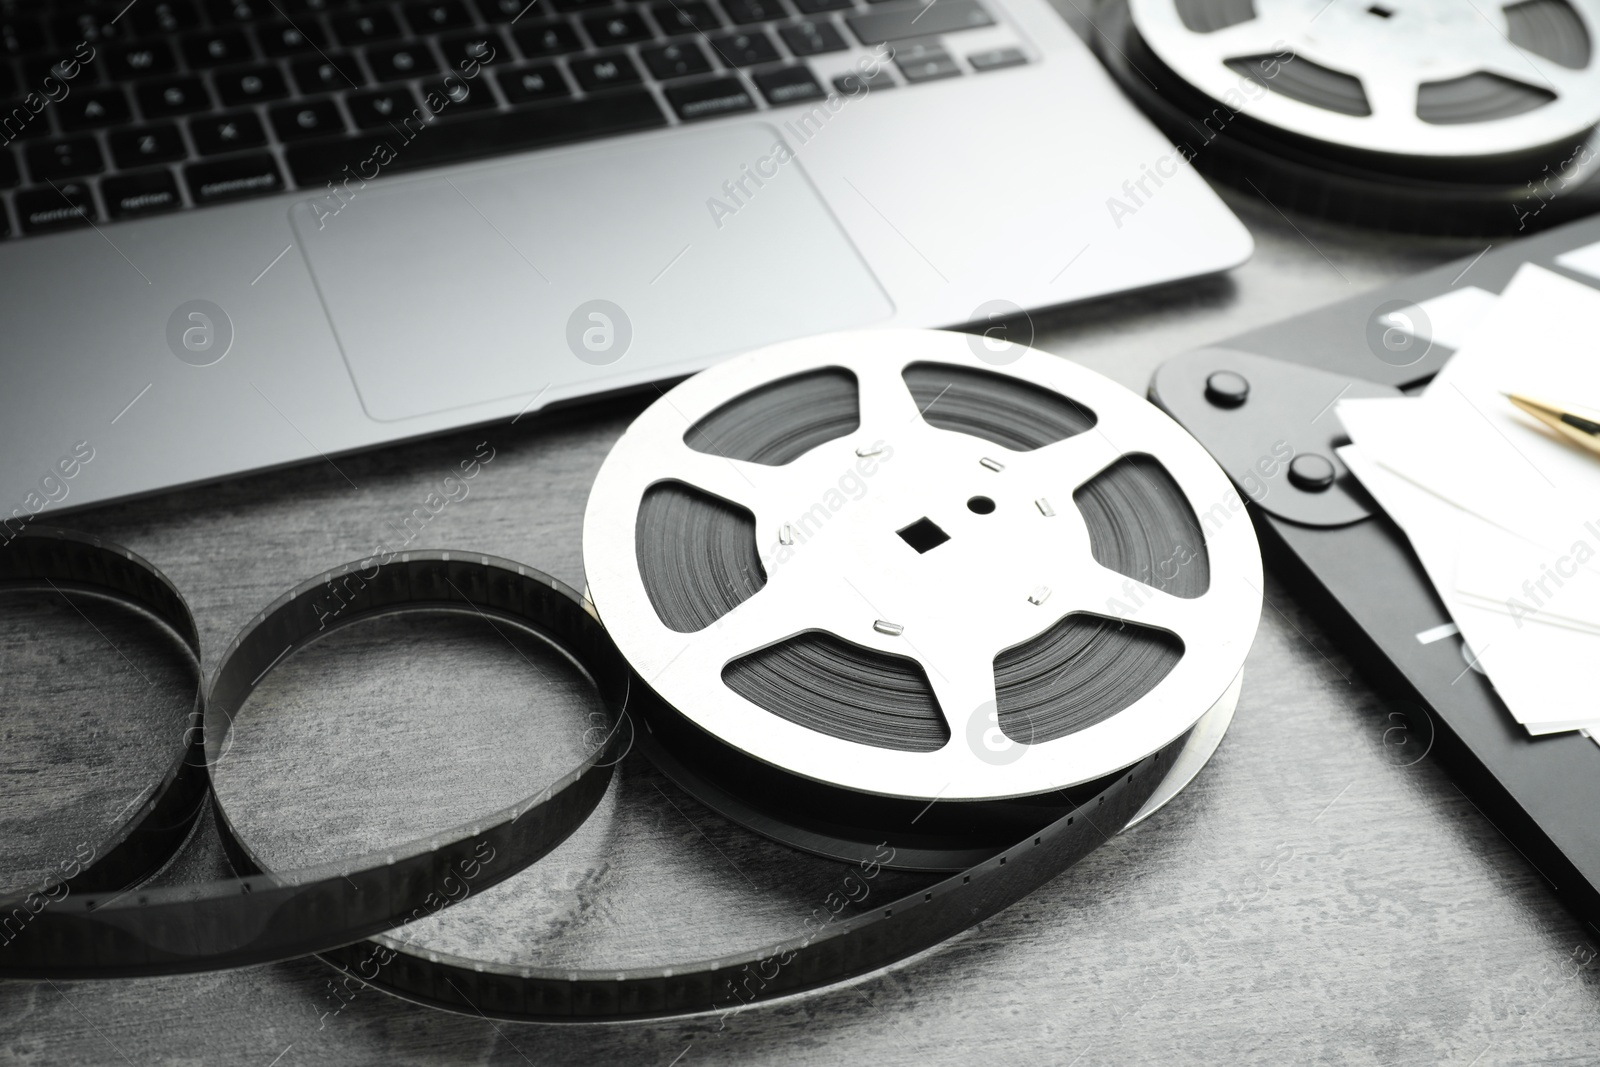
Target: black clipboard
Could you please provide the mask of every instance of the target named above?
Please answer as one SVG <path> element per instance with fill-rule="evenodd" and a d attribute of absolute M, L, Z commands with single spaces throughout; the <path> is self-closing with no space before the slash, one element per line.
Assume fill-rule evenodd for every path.
<path fill-rule="evenodd" d="M 1584 220 L 1495 248 L 1377 290 L 1169 359 L 1156 370 L 1149 397 L 1200 440 L 1230 475 L 1258 532 L 1267 563 L 1293 588 L 1376 687 L 1398 698 L 1388 706 L 1398 740 L 1437 756 L 1468 797 L 1495 823 L 1583 921 L 1600 931 L 1600 743 L 1575 733 L 1531 738 L 1499 699 L 1487 677 L 1471 667 L 1471 651 L 1449 630 L 1450 618 L 1405 537 L 1339 461 L 1334 448 L 1349 441 L 1333 409 L 1336 399 L 1415 392 L 1440 369 L 1453 350 L 1420 336 L 1414 343 L 1392 332 L 1395 310 L 1415 321 L 1415 305 L 1470 285 L 1498 295 L 1523 263 L 1532 262 L 1600 290 L 1600 279 L 1558 266 L 1556 256 L 1600 241 L 1600 218 Z M 1282 456 L 1317 453 L 1333 463 L 1334 484 L 1317 490 L 1313 461 L 1303 464 L 1296 479 Z M 1241 403 L 1237 381 L 1211 375 L 1229 370 L 1249 383 Z M 1227 521 L 1227 501 L 1210 521 Z"/>

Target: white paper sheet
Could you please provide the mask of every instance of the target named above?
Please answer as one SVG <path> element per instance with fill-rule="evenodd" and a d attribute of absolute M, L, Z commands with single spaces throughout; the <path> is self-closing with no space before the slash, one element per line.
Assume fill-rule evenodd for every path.
<path fill-rule="evenodd" d="M 1497 301 L 1495 294 L 1474 286 L 1464 286 L 1385 315 L 1380 321 L 1385 325 L 1411 335 L 1459 350 L 1471 339 L 1478 323 Z"/>
<path fill-rule="evenodd" d="M 1600 651 L 1600 636 L 1567 627 L 1549 625 L 1480 606 L 1456 593 L 1450 580 L 1456 566 L 1458 536 L 1463 526 L 1489 525 L 1440 497 L 1404 480 L 1371 459 L 1359 443 L 1338 450 L 1343 461 L 1405 533 L 1471 651 L 1514 717 L 1535 735 L 1582 729 L 1600 730 L 1600 709 L 1594 706 L 1595 679 L 1594 658 Z"/>
<path fill-rule="evenodd" d="M 1600 241 L 1599 242 L 1571 250 L 1556 257 L 1555 262 L 1566 269 L 1600 279 Z"/>
<path fill-rule="evenodd" d="M 1600 658 L 1600 459 L 1560 438 L 1510 404 L 1502 393 L 1513 392 L 1600 408 L 1600 292 L 1537 266 L 1525 264 L 1421 398 L 1342 400 L 1337 411 L 1355 444 L 1340 455 L 1406 534 L 1468 643 L 1514 716 L 1534 734 L 1585 728 L 1600 740 L 1600 701 L 1593 681 Z"/>
<path fill-rule="evenodd" d="M 1337 409 L 1347 431 L 1373 459 L 1481 517 L 1546 548 L 1567 550 L 1584 531 L 1586 521 L 1600 530 L 1600 459 L 1560 438 L 1508 402 L 1501 393 L 1516 392 L 1600 408 L 1600 291 L 1527 263 L 1476 327 L 1476 336 L 1451 358 L 1420 398 L 1343 400 Z"/>

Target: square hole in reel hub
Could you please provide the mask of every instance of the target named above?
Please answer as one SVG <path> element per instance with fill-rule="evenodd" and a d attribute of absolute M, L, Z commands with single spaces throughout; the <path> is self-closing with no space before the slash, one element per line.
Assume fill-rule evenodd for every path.
<path fill-rule="evenodd" d="M 897 531 L 897 535 L 921 555 L 949 540 L 949 536 L 943 529 L 926 517 L 924 517 Z"/>

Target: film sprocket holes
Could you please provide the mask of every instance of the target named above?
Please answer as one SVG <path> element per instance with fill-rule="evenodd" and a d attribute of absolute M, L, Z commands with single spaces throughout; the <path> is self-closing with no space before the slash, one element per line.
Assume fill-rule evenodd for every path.
<path fill-rule="evenodd" d="M 1231 717 L 1260 607 L 1260 562 L 1248 522 L 1229 522 L 1229 483 L 1194 441 L 1144 401 L 1099 376 L 1027 348 L 1002 369 L 973 355 L 963 334 L 903 331 L 838 335 L 762 351 L 686 382 L 640 417 L 605 463 L 585 522 L 585 560 L 608 631 L 582 596 L 537 571 L 473 552 L 390 553 L 333 569 L 276 599 L 232 642 L 197 704 L 165 778 L 83 869 L 51 892 L 0 902 L 30 917 L 0 949 L 0 976 L 95 978 L 214 970 L 314 952 L 349 975 L 422 1004 L 510 1020 L 599 1021 L 720 1012 L 833 983 L 926 950 L 1019 899 L 1176 795 L 1215 751 Z M 320 598 L 336 587 L 348 601 L 332 627 L 396 611 L 473 611 L 536 630 L 582 664 L 613 713 L 587 760 L 537 797 L 453 829 L 361 858 L 289 872 L 265 872 L 212 791 L 217 825 L 238 880 L 126 892 L 179 849 L 204 800 L 210 772 L 253 688 L 290 651 L 324 633 Z M 850 917 L 831 910 L 787 940 L 712 959 L 630 969 L 557 970 L 462 958 L 378 934 L 472 895 L 536 861 L 583 823 L 633 742 L 641 753 L 711 806 L 778 840 L 858 865 L 958 872 L 919 891 Z M 118 547 L 67 532 L 29 529 L 0 552 L 0 583 L 90 590 L 136 603 L 165 622 L 197 656 L 197 627 L 178 591 L 148 563 Z"/>

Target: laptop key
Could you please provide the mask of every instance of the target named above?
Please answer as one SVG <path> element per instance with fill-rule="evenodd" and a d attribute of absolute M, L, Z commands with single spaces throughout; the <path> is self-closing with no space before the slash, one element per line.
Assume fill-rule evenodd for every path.
<path fill-rule="evenodd" d="M 281 174 L 271 154 L 257 153 L 209 162 L 193 163 L 184 168 L 184 176 L 192 197 L 197 204 L 207 204 L 279 192 L 285 188 Z"/>
<path fill-rule="evenodd" d="M 742 25 L 774 20 L 786 17 L 787 13 L 783 8 L 780 0 L 723 0 L 723 8 L 734 23 Z"/>
<path fill-rule="evenodd" d="M 438 42 L 447 65 L 458 70 L 470 70 L 472 63 L 487 64 L 505 60 L 511 54 L 496 29 L 465 31 L 442 36 Z"/>
<path fill-rule="evenodd" d="M 374 46 L 366 49 L 366 60 L 375 80 L 380 82 L 406 80 L 438 72 L 438 63 L 425 43 L 419 41 L 393 45 Z"/>
<path fill-rule="evenodd" d="M 170 44 L 163 40 L 144 40 L 119 44 L 107 49 L 107 60 L 112 76 L 118 79 L 126 79 L 171 73 L 177 66 L 176 56 Z"/>
<path fill-rule="evenodd" d="M 113 131 L 108 138 L 113 159 L 120 168 L 129 169 L 182 159 L 187 152 L 176 125 L 163 123 L 146 127 Z"/>
<path fill-rule="evenodd" d="M 803 21 L 779 29 L 779 34 L 791 51 L 798 57 L 803 57 L 847 49 L 848 45 L 843 36 L 831 23 L 818 21 Z"/>
<path fill-rule="evenodd" d="M 417 110 L 419 105 L 413 93 L 407 87 L 397 86 L 389 88 L 351 94 L 345 102 L 357 127 L 361 129 L 378 129 L 389 128 Z"/>
<path fill-rule="evenodd" d="M 190 120 L 189 127 L 191 136 L 201 155 L 216 155 L 262 147 L 267 142 L 266 132 L 259 119 L 253 111 L 241 111 L 217 116 L 206 116 Z"/>
<path fill-rule="evenodd" d="M 974 70 L 984 72 L 1027 64 L 1027 59 L 1024 53 L 1017 47 L 993 49 L 971 54 L 967 58 Z"/>
<path fill-rule="evenodd" d="M 485 113 L 430 125 L 426 136 L 418 136 L 398 149 L 384 168 L 386 172 L 415 169 L 490 155 L 594 138 L 600 136 L 666 125 L 665 118 L 650 91 L 636 88 L 614 91 L 552 107 L 534 107 Z M 288 145 L 284 156 L 298 184 L 315 187 L 350 166 L 358 171 L 373 156 L 374 142 L 368 138 L 322 140 Z"/>
<path fill-rule="evenodd" d="M 454 118 L 464 113 L 498 106 L 493 94 L 485 79 L 469 79 L 454 75 L 447 75 L 443 78 L 422 83 L 421 89 L 425 105 L 436 115 L 448 118 Z"/>
<path fill-rule="evenodd" d="M 42 49 L 45 44 L 45 31 L 42 19 L 37 16 L 13 10 L 7 10 L 0 18 L 0 54 L 11 56 L 21 56 Z"/>
<path fill-rule="evenodd" d="M 369 83 L 366 74 L 354 56 L 348 53 L 334 52 L 316 56 L 297 59 L 290 64 L 295 83 L 301 93 L 312 94 L 360 87 Z"/>
<path fill-rule="evenodd" d="M 689 41 L 641 50 L 641 56 L 655 78 L 662 81 L 699 74 L 710 73 L 711 62 L 697 43 Z"/>
<path fill-rule="evenodd" d="M 571 61 L 570 66 L 574 76 L 582 88 L 591 92 L 637 83 L 641 80 L 640 72 L 631 58 L 625 52 L 615 52 Z"/>
<path fill-rule="evenodd" d="M 53 51 L 24 58 L 21 64 L 22 83 L 36 90 L 42 87 L 45 79 L 50 78 L 72 83 L 71 88 L 82 88 L 85 84 L 95 81 L 91 64 L 85 64 L 71 56 L 62 57 Z"/>
<path fill-rule="evenodd" d="M 98 219 L 92 193 L 85 182 L 71 181 L 20 191 L 15 195 L 15 205 L 24 230 L 29 233 L 40 233 L 82 226 Z"/>
<path fill-rule="evenodd" d="M 564 21 L 513 27 L 513 35 L 524 56 L 530 58 L 578 51 L 582 46 L 573 27 Z"/>
<path fill-rule="evenodd" d="M 271 108 L 269 114 L 273 127 L 279 139 L 285 142 L 309 139 L 344 132 L 345 124 L 333 100 L 324 98 L 296 102 Z"/>
<path fill-rule="evenodd" d="M 879 69 L 870 75 L 854 72 L 834 77 L 832 84 L 841 95 L 848 97 L 857 97 L 867 92 L 893 88 L 895 83 L 885 70 Z"/>
<path fill-rule="evenodd" d="M 501 70 L 496 76 L 500 89 L 510 103 L 514 105 L 540 102 L 570 96 L 571 90 L 555 64 L 531 64 L 524 66 Z"/>
<path fill-rule="evenodd" d="M 765 33 L 757 31 L 749 34 L 730 34 L 710 39 L 712 46 L 728 66 L 747 66 L 776 61 L 780 58 L 775 46 Z"/>
<path fill-rule="evenodd" d="M 182 207 L 182 200 L 176 180 L 169 170 L 160 170 L 118 175 L 102 179 L 100 192 L 106 204 L 108 215 L 114 219 L 138 217 L 176 209 Z"/>
<path fill-rule="evenodd" d="M 132 115 L 126 93 L 117 86 L 70 93 L 68 97 L 55 105 L 58 109 L 58 119 L 63 130 L 72 131 L 126 123 Z"/>
<path fill-rule="evenodd" d="M 0 139 L 6 142 L 50 136 L 53 133 L 47 109 L 41 112 L 29 107 L 23 100 L 0 101 Z"/>
<path fill-rule="evenodd" d="M 0 148 L 0 187 L 7 188 L 14 187 L 20 183 L 20 170 L 16 157 L 12 152 Z"/>
<path fill-rule="evenodd" d="M 767 101 L 775 107 L 797 102 L 821 98 L 827 95 L 806 66 L 796 65 L 754 73 L 753 79 Z"/>
<path fill-rule="evenodd" d="M 920 44 L 898 49 L 895 53 L 894 58 L 896 65 L 909 83 L 919 83 L 961 75 L 959 68 L 946 52 L 937 45 Z"/>
<path fill-rule="evenodd" d="M 140 85 L 136 90 L 139 106 L 146 117 L 159 117 L 191 113 L 211 109 L 212 103 L 210 95 L 199 77 L 188 76 L 161 80 Z"/>
<path fill-rule="evenodd" d="M 347 46 L 392 40 L 401 36 L 402 32 L 399 22 L 391 12 L 383 8 L 372 8 L 353 12 L 337 14 L 330 17 L 330 24 L 340 43 Z"/>
<path fill-rule="evenodd" d="M 750 93 L 737 77 L 724 77 L 665 88 L 665 94 L 681 119 L 689 121 L 754 110 L 756 105 Z"/>
<path fill-rule="evenodd" d="M 96 173 L 104 169 L 104 160 L 96 140 L 92 135 L 30 144 L 25 149 L 25 156 L 30 174 L 35 182 L 66 179 Z"/>
<path fill-rule="evenodd" d="M 834 10 L 850 9 L 854 7 L 853 0 L 795 0 L 795 5 L 802 14 L 816 14 Z"/>
<path fill-rule="evenodd" d="M 260 66 L 219 72 L 213 75 L 213 83 L 224 106 L 235 106 L 279 99 L 289 96 L 287 81 L 276 66 Z"/>
<path fill-rule="evenodd" d="M 256 36 L 264 53 L 271 58 L 320 51 L 326 47 L 328 43 L 326 35 L 315 21 L 308 17 L 292 21 L 276 21 L 256 27 Z"/>
<path fill-rule="evenodd" d="M 692 32 L 709 33 L 723 28 L 724 24 L 708 4 L 700 0 L 682 0 L 676 3 L 668 0 L 651 6 L 651 14 L 664 33 L 669 36 Z"/>
<path fill-rule="evenodd" d="M 192 0 L 142 0 L 129 11 L 129 17 L 136 32 L 149 35 L 168 34 L 195 28 L 200 25 L 200 12 Z"/>
<path fill-rule="evenodd" d="M 582 20 L 585 29 L 597 47 L 631 43 L 651 38 L 653 34 L 639 14 L 627 11 L 599 15 L 591 15 Z"/>
<path fill-rule="evenodd" d="M 190 66 L 197 69 L 222 66 L 245 62 L 255 57 L 253 49 L 243 31 L 236 29 L 214 29 L 185 34 L 182 40 L 182 50 Z"/>
<path fill-rule="evenodd" d="M 124 39 L 129 36 L 131 25 L 121 23 L 119 7 L 111 4 L 82 5 L 87 9 L 70 14 L 56 16 L 51 21 L 51 27 L 58 44 L 65 50 L 80 42 L 95 44 Z"/>
<path fill-rule="evenodd" d="M 409 3 L 404 6 L 405 17 L 414 31 L 419 34 L 432 33 L 461 28 L 472 25 L 473 19 L 465 4 L 457 0 L 429 0 L 429 2 Z"/>
<path fill-rule="evenodd" d="M 232 23 L 246 23 L 272 17 L 276 14 L 271 0 L 206 0 L 205 6 L 212 23 L 223 27 Z"/>
<path fill-rule="evenodd" d="M 510 22 L 520 18 L 533 4 L 535 0 L 474 0 L 482 20 L 492 24 Z"/>
<path fill-rule="evenodd" d="M 921 37 L 929 37 L 994 25 L 993 18 L 974 0 L 937 0 L 927 6 L 912 5 L 845 17 L 850 28 L 863 43 L 869 45 Z"/>

